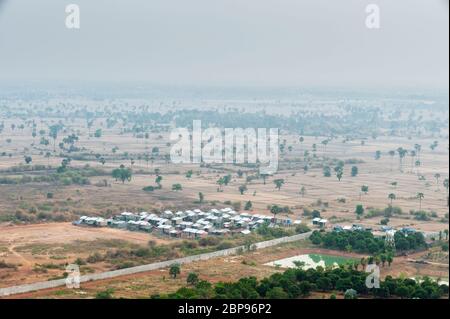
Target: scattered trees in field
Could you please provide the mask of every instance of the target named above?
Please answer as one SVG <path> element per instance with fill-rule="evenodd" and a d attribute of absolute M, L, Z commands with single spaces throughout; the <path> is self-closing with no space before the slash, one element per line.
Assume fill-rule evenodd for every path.
<path fill-rule="evenodd" d="M 430 299 L 440 298 L 448 293 L 448 286 L 439 284 L 426 276 L 421 282 L 408 278 L 395 278 L 388 276 L 380 282 L 380 289 L 369 289 L 366 284 L 367 272 L 355 269 L 351 264 L 333 268 L 325 268 L 321 267 L 305 270 L 300 267 L 289 269 L 281 273 L 276 273 L 259 281 L 256 277 L 246 277 L 234 282 L 220 282 L 213 285 L 209 281 L 200 280 L 192 287 L 185 287 L 178 289 L 175 293 L 154 295 L 151 298 L 188 299 L 265 299 L 269 298 L 296 299 L 309 296 L 313 292 L 340 292 L 348 299 L 354 299 L 360 296 L 370 296 L 378 298 L 387 298 L 392 297 Z"/>
<path fill-rule="evenodd" d="M 123 183 L 125 183 L 125 181 L 131 181 L 132 175 L 132 171 L 130 168 L 126 168 L 123 164 L 118 168 L 113 170 L 112 173 L 112 177 L 115 178 L 116 181 L 119 180 Z"/>

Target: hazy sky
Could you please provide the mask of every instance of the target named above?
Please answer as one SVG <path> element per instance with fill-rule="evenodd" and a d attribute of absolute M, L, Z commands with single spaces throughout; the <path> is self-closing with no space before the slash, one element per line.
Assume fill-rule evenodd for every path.
<path fill-rule="evenodd" d="M 448 0 L 200 0 L 0 0 L 0 81 L 10 83 L 31 80 L 69 81 L 73 80 L 118 81 L 145 81 L 153 83 L 174 84 L 325 86 L 448 87 L 449 55 L 448 29 L 449 23 Z M 70 3 L 78 3 L 81 10 L 81 30 L 68 30 L 65 26 L 65 6 Z M 370 3 L 379 4 L 381 11 L 381 30 L 368 30 L 365 25 L 365 6 Z"/>

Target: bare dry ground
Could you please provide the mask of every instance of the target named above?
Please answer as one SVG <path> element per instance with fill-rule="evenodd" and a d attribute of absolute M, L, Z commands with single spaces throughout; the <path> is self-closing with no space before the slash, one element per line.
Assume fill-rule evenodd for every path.
<path fill-rule="evenodd" d="M 157 244 L 163 244 L 172 242 L 172 240 L 138 232 L 131 232 L 108 228 L 76 227 L 69 223 L 50 223 L 46 224 L 15 226 L 0 225 L 0 260 L 10 264 L 18 265 L 18 269 L 0 269 L 0 288 L 13 285 L 45 280 L 52 277 L 61 276 L 65 269 L 65 263 L 72 263 L 78 258 L 86 258 L 94 252 L 104 252 L 110 249 L 127 248 L 136 248 L 146 246 L 150 239 Z M 106 265 L 99 263 L 90 267 L 94 271 L 107 271 Z M 58 265 L 43 272 L 35 266 L 44 264 Z"/>
<path fill-rule="evenodd" d="M 357 258 L 366 257 L 365 255 L 313 248 L 305 241 L 282 245 L 240 255 L 213 259 L 206 261 L 201 261 L 183 265 L 181 275 L 173 280 L 169 274 L 168 269 L 164 269 L 128 276 L 82 284 L 79 290 L 59 288 L 14 296 L 14 298 L 94 298 L 99 291 L 111 290 L 115 298 L 148 298 L 152 295 L 163 292 L 168 293 L 174 292 L 179 288 L 187 286 L 186 280 L 189 273 L 194 272 L 198 274 L 200 278 L 214 283 L 235 281 L 243 277 L 253 276 L 259 279 L 267 277 L 276 272 L 282 272 L 284 269 L 263 265 L 268 262 L 301 254 L 318 253 Z M 436 266 L 412 263 L 408 259 L 419 259 L 425 254 L 421 252 L 405 257 L 397 257 L 391 267 L 387 266 L 381 268 L 381 274 L 383 278 L 388 275 L 411 277 L 429 276 L 436 278 L 448 279 L 448 266 Z M 330 293 L 324 294 L 314 293 L 309 298 L 319 298 L 328 297 Z"/>

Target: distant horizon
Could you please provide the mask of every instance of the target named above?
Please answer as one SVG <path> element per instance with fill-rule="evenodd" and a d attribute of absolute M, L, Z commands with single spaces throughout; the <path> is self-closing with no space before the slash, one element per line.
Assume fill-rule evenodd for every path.
<path fill-rule="evenodd" d="M 0 79 L 0 86 L 4 89 L 30 88 L 38 90 L 42 89 L 49 90 L 58 90 L 69 89 L 78 90 L 88 88 L 108 88 L 108 87 L 128 89 L 170 88 L 179 89 L 221 89 L 252 90 L 266 89 L 279 90 L 297 90 L 309 92 L 319 91 L 330 92 L 332 91 L 361 93 L 365 92 L 370 93 L 394 92 L 405 93 L 414 93 L 418 94 L 431 93 L 449 94 L 450 90 L 449 86 L 398 85 L 394 86 L 382 85 L 347 85 L 329 84 L 325 85 L 311 84 L 301 84 L 295 85 L 246 83 L 247 84 L 231 83 L 187 83 L 144 81 L 84 80 L 70 80 L 66 79 L 54 80 L 38 80 L 8 81 Z"/>

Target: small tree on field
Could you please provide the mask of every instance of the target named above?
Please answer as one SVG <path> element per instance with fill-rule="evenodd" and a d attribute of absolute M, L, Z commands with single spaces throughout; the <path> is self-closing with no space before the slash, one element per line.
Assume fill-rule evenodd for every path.
<path fill-rule="evenodd" d="M 175 279 L 181 272 L 181 268 L 179 264 L 172 264 L 169 269 L 169 274 Z"/>
<path fill-rule="evenodd" d="M 337 177 L 340 182 L 343 176 L 343 171 L 344 170 L 340 169 L 336 172 L 336 177 Z"/>
<path fill-rule="evenodd" d="M 382 154 L 381 151 L 377 150 L 375 153 L 375 159 L 378 160 L 380 159 Z"/>
<path fill-rule="evenodd" d="M 199 202 L 201 205 L 204 201 L 204 194 L 201 192 L 198 193 L 199 198 Z"/>
<path fill-rule="evenodd" d="M 436 178 L 436 183 L 439 190 L 439 179 L 441 178 L 441 174 L 437 173 L 435 174 L 434 175 L 435 180 Z"/>
<path fill-rule="evenodd" d="M 423 209 L 422 208 L 422 201 L 424 197 L 424 193 L 419 192 L 416 197 L 419 199 L 419 210 Z"/>
<path fill-rule="evenodd" d="M 281 188 L 285 183 L 284 179 L 278 179 L 274 180 L 274 183 L 277 189 L 280 191 Z"/>
<path fill-rule="evenodd" d="M 127 168 L 122 164 L 118 169 L 114 169 L 112 172 L 112 177 L 116 179 L 117 180 L 121 180 L 123 184 L 126 181 L 131 181 L 132 176 L 132 172 L 131 169 Z"/>
<path fill-rule="evenodd" d="M 364 213 L 364 209 L 363 205 L 359 204 L 356 207 L 356 208 L 355 212 L 359 219 L 360 218 L 361 218 Z"/>
<path fill-rule="evenodd" d="M 242 185 L 240 186 L 239 187 L 239 191 L 241 195 L 245 195 L 243 194 L 247 191 L 247 187 L 246 185 Z"/>
<path fill-rule="evenodd" d="M 390 201 L 389 209 L 389 213 L 392 214 L 393 208 L 393 202 L 396 198 L 396 195 L 394 193 L 390 193 L 388 196 L 388 198 Z"/>
<path fill-rule="evenodd" d="M 163 177 L 159 175 L 158 175 L 155 180 L 156 183 L 160 189 L 162 188 L 161 181 L 162 183 Z"/>
<path fill-rule="evenodd" d="M 187 279 L 187 284 L 194 286 L 199 282 L 199 277 L 197 273 L 192 272 L 188 274 Z"/>
<path fill-rule="evenodd" d="M 360 199 L 361 197 L 361 193 L 365 194 L 363 195 L 367 195 L 367 194 L 369 190 L 369 187 L 367 185 L 363 185 L 362 187 L 361 185 Z"/>
<path fill-rule="evenodd" d="M 24 156 L 24 159 L 26 164 L 30 164 L 32 161 L 32 157 L 30 156 Z"/>
<path fill-rule="evenodd" d="M 172 186 L 172 190 L 175 191 L 181 191 L 182 189 L 182 185 L 180 184 L 173 184 Z"/>

